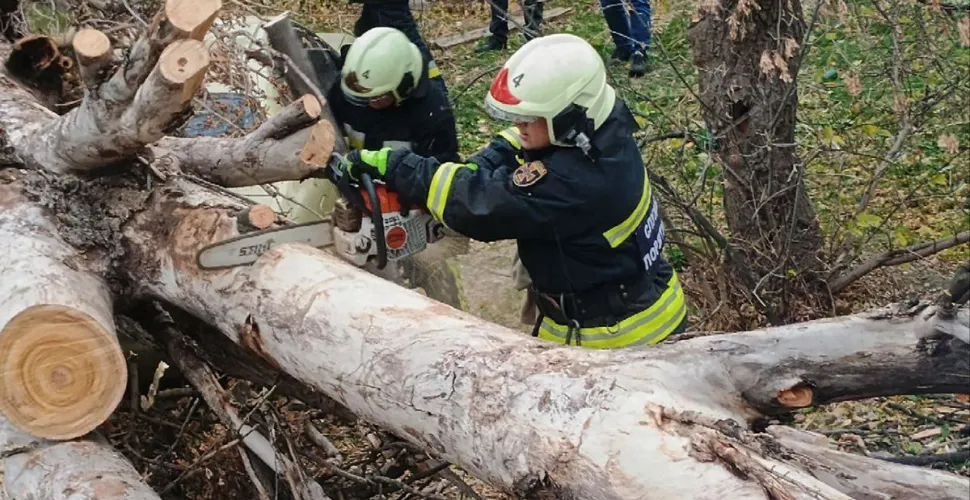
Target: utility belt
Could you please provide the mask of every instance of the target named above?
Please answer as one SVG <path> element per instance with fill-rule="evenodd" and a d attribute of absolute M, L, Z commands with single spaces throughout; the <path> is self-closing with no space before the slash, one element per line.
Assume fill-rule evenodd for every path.
<path fill-rule="evenodd" d="M 609 325 L 614 323 L 635 311 L 632 305 L 647 292 L 655 278 L 654 274 L 645 273 L 624 281 L 607 283 L 579 293 L 566 293 L 554 295 L 539 292 L 532 284 L 530 288 L 536 299 L 536 305 L 541 315 L 532 336 L 537 336 L 539 324 L 543 316 L 563 325 L 569 325 L 581 328 Z"/>

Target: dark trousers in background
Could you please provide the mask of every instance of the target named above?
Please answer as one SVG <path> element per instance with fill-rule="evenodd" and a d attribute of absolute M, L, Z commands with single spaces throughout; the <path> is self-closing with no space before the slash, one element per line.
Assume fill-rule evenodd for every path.
<path fill-rule="evenodd" d="M 493 39 L 500 42 L 507 41 L 509 30 L 509 24 L 507 20 L 508 12 L 508 0 L 491 0 L 490 6 L 491 16 L 489 27 L 489 31 Z M 543 2 L 536 0 L 522 0 L 523 12 L 525 24 L 526 28 L 538 37 L 542 20 Z M 527 40 L 534 37 L 526 34 Z"/>
<path fill-rule="evenodd" d="M 645 54 L 650 51 L 651 39 L 652 11 L 649 0 L 628 0 L 635 12 L 628 12 L 622 0 L 600 0 L 605 20 L 611 32 L 612 37 L 617 49 L 630 53 L 641 51 Z"/>
<path fill-rule="evenodd" d="M 416 22 L 411 12 L 408 1 L 398 1 L 363 2 L 361 14 L 355 24 L 354 35 L 358 37 L 365 32 L 374 27 L 391 27 L 401 31 L 414 43 L 428 60 L 433 60 L 430 50 L 421 36 Z"/>

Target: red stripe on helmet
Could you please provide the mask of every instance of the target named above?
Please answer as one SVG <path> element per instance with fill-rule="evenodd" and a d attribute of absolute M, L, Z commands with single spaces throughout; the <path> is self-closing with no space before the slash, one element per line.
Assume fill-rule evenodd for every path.
<path fill-rule="evenodd" d="M 493 81 L 490 90 L 491 96 L 497 101 L 504 104 L 513 105 L 519 104 L 521 101 L 512 94 L 508 85 L 508 68 L 502 68 Z"/>

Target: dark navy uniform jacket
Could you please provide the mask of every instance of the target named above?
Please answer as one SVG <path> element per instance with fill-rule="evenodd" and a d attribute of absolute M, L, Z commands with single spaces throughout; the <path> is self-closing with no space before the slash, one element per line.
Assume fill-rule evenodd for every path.
<path fill-rule="evenodd" d="M 425 201 L 431 211 L 453 230 L 480 241 L 516 239 L 520 257 L 538 291 L 549 294 L 570 293 L 592 289 L 601 284 L 625 280 L 646 271 L 644 257 L 649 256 L 652 241 L 643 241 L 648 247 L 641 249 L 634 234 L 646 211 L 654 207 L 639 149 L 632 135 L 637 125 L 625 104 L 617 99 L 613 112 L 595 134 L 592 141 L 600 156 L 594 163 L 580 149 L 553 146 L 537 152 L 525 152 L 527 162 L 540 162 L 546 174 L 531 186 L 519 187 L 513 183 L 513 174 L 520 165 L 515 159 L 515 148 L 505 140 L 497 138 L 463 165 L 439 165 L 439 161 L 397 151 L 392 153 L 386 178 L 389 186 L 410 201 Z M 653 241 L 662 232 L 657 214 Z M 653 263 L 663 259 L 656 250 Z M 639 211 L 640 219 L 627 221 Z"/>
<path fill-rule="evenodd" d="M 454 115 L 441 78 L 429 78 L 428 62 L 426 58 L 422 77 L 412 94 L 400 104 L 379 110 L 352 104 L 345 98 L 339 84 L 333 86 L 328 96 L 335 118 L 343 127 L 349 143 L 355 149 L 377 150 L 387 147 L 408 149 L 419 155 L 433 157 L 442 162 L 459 161 L 459 148 Z"/>
<path fill-rule="evenodd" d="M 638 127 L 625 103 L 618 99 L 609 117 L 593 135 L 594 160 L 580 149 L 552 146 L 539 151 L 524 151 L 524 161 L 517 161 L 517 140 L 505 131 L 485 148 L 462 163 L 444 163 L 401 150 L 390 153 L 384 181 L 408 203 L 424 203 L 435 217 L 454 230 L 479 241 L 516 239 L 520 258 L 530 276 L 542 316 L 533 333 L 540 338 L 565 344 L 575 343 L 594 348 L 615 348 L 654 344 L 686 327 L 687 306 L 677 275 L 661 253 L 665 233 L 638 146 L 631 135 Z"/>

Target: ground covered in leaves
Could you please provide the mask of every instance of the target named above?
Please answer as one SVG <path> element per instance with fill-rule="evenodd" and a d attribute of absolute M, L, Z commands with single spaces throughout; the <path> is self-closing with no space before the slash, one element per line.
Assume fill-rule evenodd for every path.
<path fill-rule="evenodd" d="M 831 261 L 857 262 L 869 255 L 970 229 L 970 115 L 970 17 L 912 1 L 834 1 L 803 4 L 811 29 L 799 82 L 798 151 L 806 166 L 808 190 L 826 233 Z M 504 498 L 461 472 L 362 422 L 349 423 L 273 394 L 273 388 L 254 387 L 224 378 L 238 409 L 280 448 L 296 456 L 333 498 Z M 153 389 L 142 384 L 140 395 L 156 390 L 143 404 L 125 404 L 103 428 L 105 433 L 165 499 L 257 498 L 234 432 L 222 425 L 196 394 L 170 370 Z M 665 177 L 722 229 L 720 166 L 710 157 L 717 140 L 704 128 L 695 94 L 696 76 L 686 34 L 695 6 L 682 0 L 654 2 L 654 43 L 648 75 L 632 81 L 618 62 L 609 65 L 611 82 L 634 110 L 642 126 L 641 139 L 681 131 L 680 137 L 646 142 L 643 154 L 648 167 Z M 951 395 L 897 397 L 842 403 L 799 411 L 780 422 L 826 434 L 840 449 L 869 456 L 928 462 L 927 454 L 945 456 L 947 463 L 928 464 L 970 475 L 970 401 Z M 415 14 L 448 84 L 457 118 L 463 155 L 471 153 L 502 127 L 486 118 L 481 102 L 493 75 L 505 57 L 524 42 L 514 31 L 507 52 L 474 55 L 472 42 L 443 50 L 432 43 L 437 38 L 485 26 L 488 18 L 487 3 L 458 0 L 425 1 Z M 510 265 L 516 248 L 513 242 L 473 243 L 469 252 L 456 258 L 467 310 L 488 320 L 525 331 L 517 316 L 523 294 L 513 290 Z M 970 256 L 966 244 L 901 267 L 875 271 L 837 296 L 835 313 L 843 314 L 938 292 L 956 265 Z M 726 305 L 717 282 L 717 265 L 690 249 L 704 244 L 678 228 L 684 218 L 671 212 L 673 242 L 666 253 L 681 271 L 691 304 L 694 330 L 734 330 L 752 323 L 751 312 Z M 340 0 L 233 0 L 224 3 L 226 12 L 267 18 L 287 9 L 314 31 L 351 33 L 361 6 Z M 597 2 L 549 0 L 545 8 L 572 7 L 571 13 L 543 25 L 545 32 L 569 31 L 587 39 L 607 58 L 613 46 Z M 147 18 L 160 6 L 155 2 L 130 0 L 107 19 L 86 3 L 72 12 L 83 22 L 122 32 Z M 31 31 L 64 32 L 77 21 L 65 10 L 52 10 L 47 2 L 26 2 Z M 215 58 L 210 78 L 230 83 L 239 77 L 225 59 Z M 317 430 L 340 451 L 336 457 L 313 438 Z"/>

